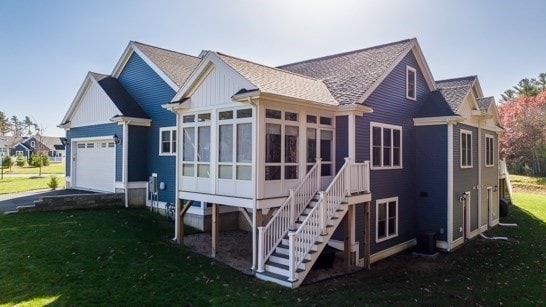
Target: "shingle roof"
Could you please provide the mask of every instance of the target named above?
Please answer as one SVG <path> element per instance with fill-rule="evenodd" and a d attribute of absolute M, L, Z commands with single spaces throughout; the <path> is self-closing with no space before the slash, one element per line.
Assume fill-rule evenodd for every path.
<path fill-rule="evenodd" d="M 457 112 L 460 106 L 463 102 L 466 96 L 471 89 L 473 84 L 477 77 L 475 76 L 469 76 L 463 77 L 435 81 L 438 89 L 448 104 L 451 108 L 453 112 Z"/>
<path fill-rule="evenodd" d="M 137 47 L 141 51 L 176 84 L 180 87 L 182 85 L 199 63 L 201 59 L 197 57 L 149 45 L 138 42 L 133 42 Z"/>
<path fill-rule="evenodd" d="M 219 53 L 216 54 L 228 65 L 239 73 L 263 93 L 267 93 L 306 100 L 331 105 L 339 105 L 324 83 L 317 79 L 276 68 L 270 67 Z"/>
<path fill-rule="evenodd" d="M 494 103 L 494 97 L 490 96 L 492 97 L 487 97 L 477 98 L 476 100 L 481 112 L 487 112 L 491 103 Z"/>
<path fill-rule="evenodd" d="M 350 104 L 355 103 L 371 88 L 374 83 L 382 77 L 384 73 L 390 69 L 393 64 L 408 48 L 415 39 L 409 39 L 401 41 L 354 51 L 329 56 L 286 65 L 279 66 L 278 68 L 294 72 L 303 75 L 309 76 L 323 81 L 328 88 L 335 99 L 341 104 Z"/>
<path fill-rule="evenodd" d="M 123 87 L 116 78 L 111 76 L 92 72 L 89 73 L 91 74 L 120 111 L 123 114 L 119 114 L 119 115 L 131 117 L 149 119 L 149 117 L 136 101 L 130 95 Z"/>
<path fill-rule="evenodd" d="M 436 84 L 438 88 L 454 87 L 461 86 L 468 86 L 472 85 L 475 80 L 476 80 L 477 76 L 465 76 L 467 77 L 462 77 L 450 79 L 448 79 L 436 81 Z"/>

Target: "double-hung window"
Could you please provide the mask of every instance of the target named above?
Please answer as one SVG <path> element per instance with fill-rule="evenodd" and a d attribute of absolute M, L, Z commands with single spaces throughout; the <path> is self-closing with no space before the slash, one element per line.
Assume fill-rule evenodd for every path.
<path fill-rule="evenodd" d="M 486 135 L 485 138 L 485 165 L 486 167 L 490 167 L 494 166 L 494 137 L 491 135 Z"/>
<path fill-rule="evenodd" d="M 472 168 L 473 164 L 472 163 L 472 132 L 467 130 L 461 130 L 460 135 L 460 167 L 463 168 Z"/>
<path fill-rule="evenodd" d="M 402 168 L 402 128 L 403 127 L 371 122 L 371 151 L 372 169 L 385 169 Z"/>
<path fill-rule="evenodd" d="M 376 201 L 376 242 L 380 242 L 398 236 L 398 197 L 392 197 L 394 198 L 380 199 Z"/>
<path fill-rule="evenodd" d="M 416 69 L 412 67 L 408 66 L 406 66 L 406 97 L 407 99 L 416 100 Z"/>
<path fill-rule="evenodd" d="M 211 132 L 211 113 L 200 113 L 202 114 L 187 115 L 183 116 L 182 121 L 182 144 L 183 148 L 182 157 L 182 176 L 194 176 L 206 178 L 210 178 L 210 164 Z"/>
<path fill-rule="evenodd" d="M 160 129 L 159 152 L 160 155 L 175 155 L 176 153 L 176 127 L 164 127 Z"/>
<path fill-rule="evenodd" d="M 252 109 L 238 109 L 236 110 L 227 110 L 218 112 L 218 123 L 219 121 L 218 132 L 219 145 L 218 152 L 218 178 L 223 179 L 251 180 L 252 172 Z"/>

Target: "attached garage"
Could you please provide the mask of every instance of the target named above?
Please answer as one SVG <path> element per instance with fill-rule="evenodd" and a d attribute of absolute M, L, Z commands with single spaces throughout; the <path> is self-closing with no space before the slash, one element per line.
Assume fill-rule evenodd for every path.
<path fill-rule="evenodd" d="M 105 140 L 82 141 L 76 142 L 72 156 L 73 168 L 72 187 L 93 190 L 114 192 L 115 188 L 116 150 L 113 139 L 103 139 Z"/>

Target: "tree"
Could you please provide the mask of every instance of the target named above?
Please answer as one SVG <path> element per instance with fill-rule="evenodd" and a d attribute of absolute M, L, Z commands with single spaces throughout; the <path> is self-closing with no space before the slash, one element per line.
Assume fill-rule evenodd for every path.
<path fill-rule="evenodd" d="M 25 166 L 26 162 L 26 160 L 23 155 L 19 154 L 18 156 L 17 154 L 16 161 L 16 165 L 20 167 L 21 167 Z"/>
<path fill-rule="evenodd" d="M 4 169 L 9 168 L 10 170 L 10 172 L 12 167 L 14 163 L 14 162 L 10 156 L 8 155 L 4 157 L 2 164 Z"/>
<path fill-rule="evenodd" d="M 32 129 L 34 128 L 35 130 L 36 126 L 36 123 L 35 123 L 31 120 L 29 116 L 25 116 L 25 118 L 22 123 L 22 127 L 23 127 L 27 135 L 27 136 L 31 136 L 33 133 Z"/>
<path fill-rule="evenodd" d="M 502 95 L 501 93 L 501 98 L 500 102 L 502 103 L 507 102 L 511 100 L 516 98 L 516 93 L 514 90 L 510 89 L 507 89 Z"/>
<path fill-rule="evenodd" d="M 10 118 L 10 122 L 12 137 L 13 135 L 16 139 L 22 136 L 23 132 L 22 122 L 20 121 L 16 115 L 12 115 L 11 120 Z"/>
<path fill-rule="evenodd" d="M 534 97 L 520 96 L 519 98 L 508 101 L 499 108 L 501 121 L 505 131 L 501 136 L 501 153 L 508 159 L 510 168 L 512 172 L 519 173 L 527 172 L 531 175 L 535 175 L 546 176 L 546 91 L 543 91 Z"/>
<path fill-rule="evenodd" d="M 539 76 L 538 82 L 540 86 L 540 90 L 542 91 L 546 91 L 546 73 L 540 73 Z"/>
<path fill-rule="evenodd" d="M 8 118 L 5 114 L 5 113 L 0 111 L 0 135 L 3 136 L 7 135 L 10 131 L 10 123 Z"/>

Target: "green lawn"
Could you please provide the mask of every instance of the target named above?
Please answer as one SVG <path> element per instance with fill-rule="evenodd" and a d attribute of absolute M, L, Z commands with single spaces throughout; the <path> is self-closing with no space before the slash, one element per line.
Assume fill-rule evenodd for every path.
<path fill-rule="evenodd" d="M 536 192 L 546 194 L 546 178 L 542 177 L 535 177 L 516 175 L 510 175 L 510 181 L 514 190 L 519 191 L 525 191 Z"/>
<path fill-rule="evenodd" d="M 44 175 L 40 178 L 34 177 L 4 177 L 4 179 L 0 180 L 0 194 L 14 193 L 49 188 L 47 184 L 50 182 L 50 175 Z M 56 176 L 59 185 L 58 188 L 64 188 L 65 186 L 64 176 Z"/>
<path fill-rule="evenodd" d="M 143 210 L 106 210 L 59 212 L 0 216 L 0 305 L 134 305 L 225 305 L 236 306 L 263 305 L 267 306 L 304 305 L 338 306 L 395 304 L 400 305 L 544 305 L 546 281 L 546 195 L 514 194 L 514 201 L 517 205 L 510 208 L 509 216 L 501 222 L 520 224 L 517 228 L 497 227 L 487 235 L 506 236 L 519 243 L 476 239 L 452 254 L 442 254 L 436 259 L 417 258 L 408 253 L 379 262 L 369 270 L 293 290 L 287 289 L 246 276 L 210 259 L 173 245 L 169 241 L 174 227 L 163 218 Z"/>
<path fill-rule="evenodd" d="M 39 167 L 31 167 L 27 166 L 21 167 L 14 165 L 11 167 L 11 171 L 8 167 L 4 170 L 5 174 L 33 174 L 38 175 L 39 171 Z M 42 166 L 42 174 L 64 174 L 65 170 L 65 163 L 50 163 L 50 166 Z"/>

